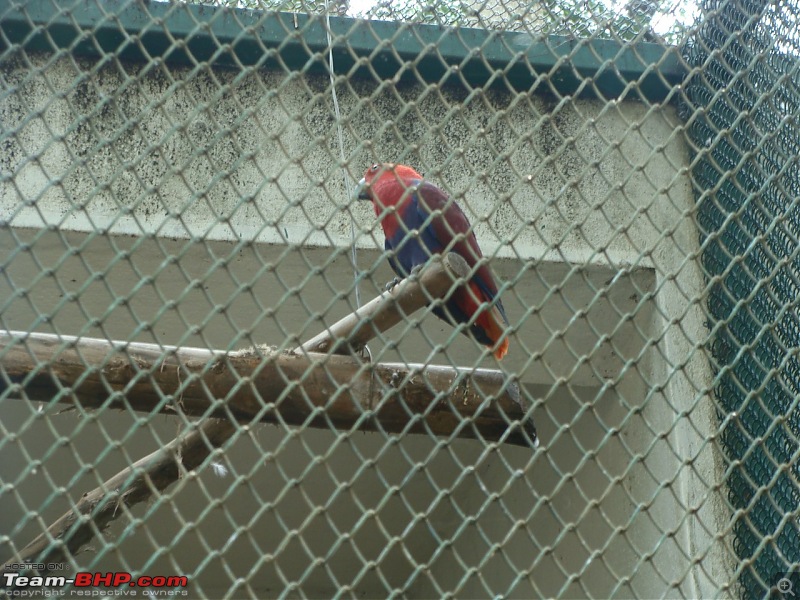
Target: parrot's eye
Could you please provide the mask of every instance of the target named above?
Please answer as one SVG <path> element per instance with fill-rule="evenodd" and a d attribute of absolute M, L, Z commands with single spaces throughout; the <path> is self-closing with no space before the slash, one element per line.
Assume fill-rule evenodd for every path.
<path fill-rule="evenodd" d="M 375 172 L 376 171 L 380 168 L 380 165 L 376 163 L 371 167 L 371 171 Z"/>

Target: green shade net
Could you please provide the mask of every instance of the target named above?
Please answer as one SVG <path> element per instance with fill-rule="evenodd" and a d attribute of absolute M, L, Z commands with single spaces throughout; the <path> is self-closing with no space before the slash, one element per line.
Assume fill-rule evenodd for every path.
<path fill-rule="evenodd" d="M 734 548 L 741 562 L 740 593 L 747 598 L 763 597 L 781 574 L 800 562 L 798 459 L 800 384 L 798 298 L 800 294 L 800 142 L 797 119 L 800 114 L 798 9 L 776 8 L 765 3 L 709 0 L 703 4 L 703 23 L 682 53 L 693 70 L 685 89 L 687 130 L 695 151 L 692 172 L 698 198 L 698 217 L 703 247 L 702 261 L 709 281 L 708 307 L 712 320 L 712 353 L 717 373 L 716 392 L 733 515 Z"/>

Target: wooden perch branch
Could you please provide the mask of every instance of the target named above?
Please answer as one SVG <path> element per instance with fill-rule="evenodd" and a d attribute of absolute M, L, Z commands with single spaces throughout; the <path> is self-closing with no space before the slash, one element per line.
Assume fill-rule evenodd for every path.
<path fill-rule="evenodd" d="M 433 298 L 443 298 L 459 278 L 466 279 L 469 275 L 469 266 L 462 257 L 454 253 L 450 253 L 439 259 L 434 259 L 417 275 L 402 280 L 389 291 L 385 292 L 302 345 L 300 351 L 325 353 L 331 350 L 335 353 L 347 353 L 348 350 L 359 351 L 380 332 L 384 332 L 420 308 L 430 303 Z"/>
<path fill-rule="evenodd" d="M 207 420 L 196 429 L 135 463 L 105 482 L 97 488 L 84 494 L 73 510 L 68 511 L 16 555 L 3 564 L 30 562 L 44 565 L 44 569 L 39 569 L 40 575 L 49 572 L 48 564 L 66 562 L 68 557 L 75 554 L 97 534 L 107 528 L 112 521 L 126 512 L 122 506 L 129 507 L 149 499 L 152 495 L 165 489 L 180 478 L 182 474 L 198 467 L 216 447 L 221 446 L 237 429 L 236 424 L 229 421 L 217 420 Z M 53 544 L 50 540 L 57 540 L 61 543 Z"/>
<path fill-rule="evenodd" d="M 288 354 L 258 348 L 230 353 L 196 348 L 183 348 L 21 332 L 0 332 L 0 355 L 5 376 L 0 381 L 0 392 L 37 401 L 71 403 L 84 409 L 124 409 L 221 419 L 206 420 L 195 430 L 141 460 L 82 497 L 78 504 L 7 562 L 59 563 L 81 548 L 125 511 L 120 509 L 143 501 L 177 481 L 184 472 L 194 469 L 237 430 L 233 419 L 245 422 L 258 421 L 288 425 L 414 433 L 429 432 L 439 436 L 476 437 L 526 446 L 536 445 L 536 431 L 520 400 L 517 386 L 498 371 L 401 364 L 365 364 L 348 355 L 435 298 L 442 298 L 457 279 L 468 277 L 468 267 L 462 258 L 452 254 L 434 262 Z"/>
<path fill-rule="evenodd" d="M 0 332 L 0 352 L 6 376 L 12 383 L 11 396 L 24 396 L 35 401 L 72 403 L 86 409 L 109 408 L 194 416 L 233 417 L 244 422 L 254 421 L 326 428 L 373 430 L 415 433 L 429 431 L 438 436 L 477 437 L 529 447 L 535 434 L 513 384 L 499 371 L 426 365 L 366 364 L 348 356 L 250 351 L 226 354 L 205 349 L 167 347 L 134 343 L 119 344 L 98 339 L 22 333 Z M 526 422 L 526 433 L 520 421 Z M 0 380 L 0 393 L 5 384 Z"/>
<path fill-rule="evenodd" d="M 196 348 L 181 348 L 42 334 L 0 332 L 0 354 L 7 379 L 30 399 L 73 403 L 86 408 L 126 408 L 146 412 L 183 413 L 189 416 L 232 417 L 239 420 L 319 427 L 417 433 L 426 431 L 440 436 L 475 437 L 527 446 L 535 441 L 535 429 L 520 400 L 517 386 L 499 371 L 423 365 L 383 364 L 366 365 L 347 355 L 320 354 L 311 350 L 329 348 L 335 339 L 345 339 L 344 347 L 357 348 L 451 288 L 452 282 L 468 274 L 468 267 L 461 257 L 450 254 L 440 261 L 432 261 L 415 277 L 409 278 L 302 346 L 298 352 L 282 353 L 257 349 L 228 353 Z M 0 393 L 6 383 L 0 379 Z"/>

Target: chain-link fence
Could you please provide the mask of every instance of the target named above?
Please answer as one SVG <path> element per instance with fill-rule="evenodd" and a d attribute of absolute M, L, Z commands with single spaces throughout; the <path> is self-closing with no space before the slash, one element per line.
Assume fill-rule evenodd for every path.
<path fill-rule="evenodd" d="M 798 7 L 752 1 L 662 2 L 318 2 L 192 4 L 128 1 L 0 0 L 1 230 L 0 359 L 0 553 L 5 562 L 4 593 L 13 596 L 91 593 L 209 598 L 326 597 L 761 597 L 800 592 L 798 510 L 798 215 Z"/>
<path fill-rule="evenodd" d="M 708 280 L 708 309 L 713 327 L 710 347 L 718 373 L 715 391 L 721 422 L 720 439 L 727 455 L 726 481 L 731 505 L 735 511 L 730 523 L 733 548 L 741 563 L 739 580 L 746 597 L 759 597 L 778 574 L 800 564 L 800 487 L 798 483 L 798 441 L 800 434 L 798 359 L 796 351 L 800 335 L 796 301 L 798 286 L 798 200 L 800 192 L 798 113 L 798 57 L 800 50 L 797 7 L 776 8 L 765 3 L 709 3 L 707 18 L 684 52 L 690 65 L 699 67 L 687 84 L 686 119 L 695 156 L 692 168 L 698 195 L 698 220 L 703 248 L 703 264 Z"/>

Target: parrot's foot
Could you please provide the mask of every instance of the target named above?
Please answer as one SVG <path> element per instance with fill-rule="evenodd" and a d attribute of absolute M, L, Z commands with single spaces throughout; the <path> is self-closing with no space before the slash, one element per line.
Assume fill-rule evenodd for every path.
<path fill-rule="evenodd" d="M 401 278 L 395 277 L 385 285 L 385 291 L 389 292 L 395 287 L 403 280 L 399 279 Z"/>
<path fill-rule="evenodd" d="M 385 287 L 385 291 L 390 291 L 400 283 L 404 279 L 399 277 L 394 277 L 391 281 L 387 283 Z M 425 265 L 418 265 L 413 268 L 409 274 L 409 277 L 417 278 Z"/>

